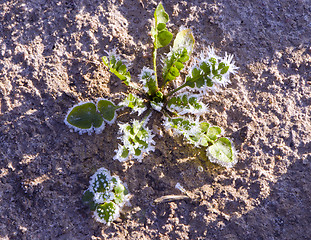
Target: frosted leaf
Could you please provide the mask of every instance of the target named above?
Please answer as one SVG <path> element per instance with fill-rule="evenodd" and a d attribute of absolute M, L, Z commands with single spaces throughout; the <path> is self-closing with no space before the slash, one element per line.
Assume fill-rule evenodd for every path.
<path fill-rule="evenodd" d="M 94 217 L 96 221 L 107 224 L 108 225 L 117 218 L 119 217 L 120 211 L 125 204 L 129 204 L 129 196 L 128 191 L 118 176 L 111 176 L 110 172 L 105 168 L 100 168 L 91 178 L 89 188 L 85 191 L 82 199 L 85 204 L 89 206 L 92 211 L 94 211 Z"/>
<path fill-rule="evenodd" d="M 131 93 L 129 93 L 127 97 L 121 102 L 120 101 L 119 106 L 121 106 L 130 107 L 133 111 L 138 113 L 138 115 L 140 115 L 147 109 L 143 99 L 142 99 L 135 95 Z"/>
<path fill-rule="evenodd" d="M 120 143 L 117 151 L 116 149 L 116 154 L 114 158 L 120 161 L 125 161 L 131 157 L 140 161 L 141 161 L 144 155 L 149 153 L 150 151 L 154 151 L 155 149 L 154 147 L 155 143 L 153 139 L 153 135 L 151 130 L 146 127 L 145 126 L 144 122 L 140 122 L 135 119 L 132 124 L 119 124 L 121 137 L 118 138 L 122 141 L 122 146 Z"/>
<path fill-rule="evenodd" d="M 87 133 L 90 135 L 93 132 L 97 133 L 97 134 L 102 132 L 105 127 L 105 124 L 101 115 L 98 111 L 97 112 L 96 105 L 92 102 L 80 102 L 69 109 L 64 121 L 65 124 L 71 128 L 72 128 L 80 134 Z"/>

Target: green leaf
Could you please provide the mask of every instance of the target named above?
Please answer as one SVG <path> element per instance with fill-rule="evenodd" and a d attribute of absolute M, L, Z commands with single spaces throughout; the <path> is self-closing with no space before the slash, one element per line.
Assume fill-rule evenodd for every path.
<path fill-rule="evenodd" d="M 230 74 L 235 73 L 237 68 L 232 61 L 233 56 L 226 53 L 224 59 L 216 55 L 214 49 L 209 48 L 207 52 L 207 58 L 202 55 L 198 65 L 193 66 L 191 72 L 186 78 L 186 82 L 184 85 L 188 86 L 192 88 L 197 88 L 204 91 L 211 87 L 215 87 L 214 84 L 216 84 L 216 87 L 222 86 L 226 86 L 230 81 Z"/>
<path fill-rule="evenodd" d="M 170 70 L 169 69 L 171 75 L 176 78 L 177 77 L 180 75 L 178 69 L 174 67 L 171 67 Z"/>
<path fill-rule="evenodd" d="M 177 133 L 182 134 L 189 142 L 189 143 L 193 144 L 197 147 L 202 146 L 206 147 L 211 145 L 215 143 L 221 132 L 220 128 L 216 126 L 211 126 L 206 122 L 200 122 L 199 119 L 194 120 L 190 119 L 186 119 L 188 118 L 184 117 L 171 118 L 167 119 L 170 125 L 175 129 L 176 129 Z"/>
<path fill-rule="evenodd" d="M 157 38 L 157 42 L 156 44 L 157 48 L 159 48 L 167 46 L 171 41 L 173 37 L 172 32 L 171 34 L 168 30 L 164 29 L 164 30 L 158 32 Z"/>
<path fill-rule="evenodd" d="M 185 66 L 181 63 L 183 62 L 176 62 L 174 65 L 179 71 L 183 69 L 184 67 Z"/>
<path fill-rule="evenodd" d="M 184 29 L 177 34 L 175 40 L 174 39 L 173 50 L 174 52 L 178 51 L 181 49 L 186 49 L 189 56 L 190 56 L 193 50 L 194 45 L 195 41 L 191 29 Z"/>
<path fill-rule="evenodd" d="M 166 13 L 162 4 L 163 3 L 159 3 L 154 13 L 154 17 L 157 24 L 156 25 L 160 23 L 164 23 L 165 24 L 169 21 L 169 17 L 167 13 Z"/>
<path fill-rule="evenodd" d="M 209 128 L 210 124 L 206 122 L 201 122 L 200 125 L 201 130 L 202 128 L 202 132 L 207 132 Z"/>
<path fill-rule="evenodd" d="M 158 84 L 156 80 L 155 79 L 154 71 L 146 67 L 145 66 L 142 70 L 140 75 L 139 76 L 143 85 L 143 88 L 146 93 L 150 96 L 151 96 L 155 95 L 158 90 Z"/>
<path fill-rule="evenodd" d="M 94 129 L 96 133 L 100 133 L 104 128 L 105 126 L 103 120 L 103 119 L 100 113 L 96 111 L 96 105 L 92 102 L 83 102 L 76 105 L 75 105 L 70 109 L 69 110 L 65 119 L 65 123 L 70 127 L 75 128 L 73 129 L 82 133 L 86 132 L 91 133 Z"/>
<path fill-rule="evenodd" d="M 208 136 L 202 135 L 200 139 L 200 145 L 204 147 L 206 147 L 210 145 L 211 143 L 211 142 L 210 138 L 206 137 Z"/>
<path fill-rule="evenodd" d="M 106 99 L 99 99 L 97 102 L 97 108 L 98 110 L 101 114 L 104 119 L 109 123 L 113 123 L 116 118 L 117 114 L 116 115 L 116 110 L 119 108 L 116 106 L 110 101 Z"/>
<path fill-rule="evenodd" d="M 186 77 L 186 85 L 192 88 L 197 87 L 197 88 L 201 88 L 212 87 L 213 85 L 212 79 L 210 78 L 211 68 L 209 64 L 210 63 L 202 62 L 199 67 L 193 67 L 191 74 Z"/>
<path fill-rule="evenodd" d="M 107 203 L 99 204 L 97 207 L 95 213 L 95 218 L 100 222 L 108 224 L 108 225 L 116 219 L 118 215 L 118 211 L 119 209 L 115 203 L 111 202 L 105 202 Z"/>
<path fill-rule="evenodd" d="M 173 47 L 164 62 L 163 73 L 164 85 L 171 81 L 176 79 L 180 74 L 179 71 L 184 68 L 184 63 L 189 60 L 191 54 L 195 43 L 191 29 L 184 29 L 178 33 L 174 41 Z"/>
<path fill-rule="evenodd" d="M 206 135 L 208 137 L 212 140 L 215 141 L 217 138 L 221 133 L 221 128 L 216 126 L 212 126 L 214 127 L 210 127 L 207 132 Z"/>
<path fill-rule="evenodd" d="M 217 140 L 213 145 L 207 148 L 207 156 L 209 157 L 210 161 L 221 165 L 228 168 L 232 167 L 237 161 L 236 161 L 233 150 L 232 149 L 232 145 L 229 139 L 222 137 Z"/>
<path fill-rule="evenodd" d="M 98 169 L 95 174 L 91 177 L 90 184 L 89 188 L 85 191 L 83 195 L 82 200 L 85 204 L 89 205 L 92 211 L 94 211 L 94 216 L 96 220 L 102 223 L 108 224 L 108 225 L 118 217 L 120 212 L 120 208 L 129 200 L 126 196 L 128 193 L 128 191 L 118 176 L 111 176 L 110 172 L 106 168 L 102 167 L 103 168 Z"/>
<path fill-rule="evenodd" d="M 93 191 L 96 192 L 106 193 L 110 189 L 110 185 L 109 183 L 111 179 L 111 177 L 109 171 L 105 169 L 107 171 L 97 171 L 92 177 L 92 182 L 91 186 Z"/>
<path fill-rule="evenodd" d="M 177 112 L 178 114 L 183 115 L 188 113 L 195 114 L 200 114 L 205 113 L 206 107 L 203 103 L 198 101 L 198 96 L 193 94 L 190 98 L 187 93 L 184 93 L 177 96 L 175 96 L 169 99 L 167 103 L 168 109 L 169 110 L 173 112 Z"/>
<path fill-rule="evenodd" d="M 229 68 L 229 66 L 225 66 L 221 69 L 220 74 L 222 74 L 222 75 L 228 72 Z"/>
<path fill-rule="evenodd" d="M 117 60 L 117 58 L 114 53 L 109 53 L 109 54 L 108 58 L 107 56 L 102 57 L 102 60 L 104 64 L 108 67 L 110 72 L 116 75 L 121 81 L 128 86 L 130 85 L 131 76 L 127 69 L 126 65 L 121 61 L 123 60 Z"/>
<path fill-rule="evenodd" d="M 114 187 L 115 198 L 114 200 L 116 204 L 121 204 L 124 200 L 125 191 L 126 191 L 125 187 L 121 184 L 120 183 L 118 184 Z"/>
<path fill-rule="evenodd" d="M 149 129 L 144 127 L 144 123 L 134 120 L 132 125 L 128 124 L 119 124 L 121 132 L 123 135 L 121 139 L 122 141 L 122 145 L 119 145 L 116 156 L 113 158 L 121 161 L 125 161 L 131 156 L 136 159 L 141 160 L 144 153 L 148 153 L 150 151 L 154 151 L 154 147 L 152 145 L 156 143 L 152 139 L 153 135 Z M 123 155 L 124 149 L 126 149 L 126 153 L 127 154 Z"/>
<path fill-rule="evenodd" d="M 157 30 L 160 31 L 164 30 L 166 28 L 166 24 L 164 23 L 159 23 L 157 26 Z"/>
<path fill-rule="evenodd" d="M 93 201 L 94 195 L 94 193 L 89 190 L 86 190 L 83 195 L 82 198 L 82 202 L 89 207 L 91 211 L 94 211 L 96 208 L 97 204 Z"/>
<path fill-rule="evenodd" d="M 121 157 L 125 159 L 126 158 L 129 156 L 129 150 L 126 148 L 124 146 L 121 154 Z"/>
<path fill-rule="evenodd" d="M 133 94 L 129 93 L 127 97 L 121 102 L 118 104 L 121 106 L 129 107 L 133 109 L 134 111 L 138 112 L 138 115 L 142 114 L 146 109 L 146 104 L 145 106 L 144 100 Z"/>
<path fill-rule="evenodd" d="M 166 23 L 169 21 L 169 17 L 167 13 L 166 13 L 162 4 L 160 3 L 157 7 L 154 13 L 155 25 L 155 26 L 151 31 L 154 43 L 154 48 L 157 49 L 168 45 L 172 39 L 173 35 L 168 31 L 166 27 Z"/>

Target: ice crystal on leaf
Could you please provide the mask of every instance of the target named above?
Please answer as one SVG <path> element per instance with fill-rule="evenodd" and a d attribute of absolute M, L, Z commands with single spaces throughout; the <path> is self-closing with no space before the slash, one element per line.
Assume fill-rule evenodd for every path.
<path fill-rule="evenodd" d="M 84 192 L 82 200 L 85 204 L 89 206 L 92 211 L 94 211 L 94 217 L 96 221 L 109 225 L 120 216 L 120 212 L 124 205 L 129 204 L 129 194 L 127 189 L 118 176 L 111 176 L 110 172 L 105 168 L 100 168 L 91 178 L 89 188 Z"/>
<path fill-rule="evenodd" d="M 202 147 L 206 148 L 210 160 L 227 167 L 233 166 L 235 162 L 233 147 L 231 141 L 219 140 L 220 135 L 211 135 L 221 129 L 199 120 L 201 116 L 207 114 L 207 107 L 203 101 L 203 97 L 210 91 L 216 91 L 230 83 L 230 76 L 236 73 L 238 68 L 234 65 L 233 56 L 227 53 L 221 58 L 211 46 L 201 53 L 199 58 L 194 62 L 185 78 L 184 83 L 172 90 L 167 87 L 170 82 L 181 76 L 181 71 L 189 60 L 193 51 L 195 42 L 191 29 L 181 27 L 174 40 L 167 55 L 162 59 L 163 65 L 160 79 L 157 73 L 157 49 L 169 45 L 173 37 L 167 26 L 169 17 L 160 2 L 154 13 L 154 24 L 151 29 L 154 48 L 153 55 L 153 69 L 144 66 L 138 77 L 141 85 L 132 81 L 128 63 L 118 55 L 116 49 L 109 52 L 102 59 L 105 67 L 132 90 L 122 101 L 116 104 L 109 100 L 104 98 L 97 100 L 96 104 L 90 101 L 77 104 L 69 110 L 65 120 L 66 124 L 81 134 L 86 132 L 90 134 L 93 132 L 98 133 L 102 132 L 105 127 L 105 123 L 112 124 L 117 118 L 117 113 L 120 109 L 129 108 L 139 116 L 142 116 L 142 120 L 134 120 L 130 123 L 119 123 L 120 133 L 118 148 L 114 159 L 122 161 L 132 158 L 141 161 L 144 156 L 155 149 L 152 130 L 147 127 L 151 112 L 156 111 L 161 112 L 166 120 L 165 124 L 184 136 L 187 142 L 197 147 Z M 160 87 L 158 82 L 163 83 Z M 231 151 L 225 150 L 224 146 Z M 232 163 L 227 165 L 228 161 Z"/>
<path fill-rule="evenodd" d="M 186 76 L 185 71 L 188 67 L 188 63 L 194 50 L 195 41 L 191 29 L 182 26 L 173 41 L 173 35 L 167 27 L 169 17 L 160 2 L 154 13 L 154 22 L 151 28 L 151 37 L 153 41 L 153 68 L 142 67 L 138 76 L 133 80 L 129 70 L 130 65 L 118 55 L 115 49 L 109 52 L 102 59 L 104 65 L 107 70 L 118 78 L 127 86 L 129 91 L 124 93 L 125 97 L 116 104 L 107 98 L 100 98 L 95 103 L 91 101 L 79 103 L 70 108 L 65 118 L 65 123 L 71 128 L 81 134 L 101 133 L 107 124 L 118 122 L 119 131 L 118 142 L 118 147 L 115 151 L 114 159 L 121 161 L 132 159 L 140 161 L 147 155 L 155 149 L 154 135 L 151 130 L 160 126 L 154 126 L 161 119 L 150 121 L 152 112 L 154 117 L 162 115 L 164 126 L 183 136 L 186 142 L 196 147 L 204 149 L 209 160 L 228 168 L 232 167 L 236 164 L 237 160 L 232 140 L 225 137 L 222 129 L 201 120 L 206 118 L 208 110 L 204 100 L 211 91 L 218 91 L 229 84 L 231 75 L 235 74 L 237 70 L 231 54 L 225 53 L 223 57 L 219 56 L 213 48 L 209 47 L 201 53 L 199 58 L 195 58 Z M 124 201 L 124 187 L 118 177 L 112 177 L 107 170 L 102 169 L 91 178 L 90 187 L 85 193 L 85 198 L 94 212 L 94 216 L 97 220 L 108 224 L 117 217 Z M 166 46 L 170 49 L 168 54 L 162 57 L 162 72 L 157 69 L 157 50 Z M 133 114 L 133 120 L 123 123 L 119 122 L 125 118 L 117 115 L 121 111 L 123 117 L 129 108 Z M 178 85 L 178 80 L 183 79 L 182 83 Z"/>

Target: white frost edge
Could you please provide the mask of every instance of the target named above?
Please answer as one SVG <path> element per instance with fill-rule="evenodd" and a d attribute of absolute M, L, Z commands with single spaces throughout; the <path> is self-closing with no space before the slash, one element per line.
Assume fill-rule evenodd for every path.
<path fill-rule="evenodd" d="M 160 112 L 161 112 L 163 105 L 163 103 L 156 103 L 152 101 L 150 103 L 152 108 L 157 111 Z"/>
<path fill-rule="evenodd" d="M 208 158 L 211 161 L 209 162 L 215 163 L 227 168 L 228 169 L 233 167 L 238 161 L 236 157 L 236 154 L 237 152 L 234 145 L 232 140 L 230 138 L 226 138 L 231 142 L 231 146 L 233 155 L 233 161 L 228 163 L 229 162 L 225 162 L 221 161 L 218 159 L 212 156 L 209 150 L 209 146 L 206 150 L 206 154 Z"/>
<path fill-rule="evenodd" d="M 201 104 L 202 108 L 200 109 L 195 109 L 189 102 L 188 107 L 190 108 L 184 107 L 180 107 L 174 104 L 172 104 L 168 107 L 169 111 L 170 109 L 177 112 L 181 115 L 188 114 L 188 113 L 196 115 L 202 115 L 206 113 L 207 111 L 207 105 L 205 105 L 202 101 L 198 100 L 201 96 L 200 94 L 194 94 L 192 95 L 188 92 L 183 92 L 178 95 L 174 96 L 176 97 L 180 97 L 186 94 L 188 99 L 193 97 L 197 98 L 197 103 Z"/>
<path fill-rule="evenodd" d="M 126 188 L 127 192 L 128 190 L 127 184 L 122 182 L 119 177 L 119 176 L 115 175 L 111 176 L 110 171 L 103 167 L 99 169 L 91 176 L 90 182 L 89 180 L 90 185 L 88 189 L 90 191 L 94 194 L 94 199 L 92 200 L 98 204 L 102 204 L 106 202 L 108 203 L 114 200 L 115 196 L 116 195 L 112 192 L 115 185 L 121 184 Z M 108 186 L 107 191 L 110 191 L 109 196 L 110 194 L 110 198 L 106 201 L 104 202 L 99 199 L 95 199 L 98 198 L 103 194 L 95 192 L 94 193 L 93 186 L 96 181 L 97 177 L 99 174 L 103 174 L 106 178 L 109 183 Z M 97 207 L 95 210 L 93 214 L 93 216 L 95 220 L 101 223 L 107 224 L 109 226 L 111 222 L 112 222 L 117 219 L 120 215 L 120 211 L 124 205 L 130 206 L 131 205 L 129 201 L 131 196 L 132 195 L 128 192 L 129 193 L 124 196 L 124 200 L 121 204 L 112 203 L 116 206 L 116 210 L 114 215 L 112 216 L 111 221 L 106 222 L 105 220 L 99 217 L 97 211 Z M 117 182 L 116 184 L 113 183 L 111 179 L 115 178 Z"/>
<path fill-rule="evenodd" d="M 193 145 L 198 148 L 202 146 L 201 144 L 201 140 L 200 140 L 196 142 L 190 139 L 190 136 L 199 136 L 203 133 L 202 132 L 199 125 L 200 125 L 201 121 L 199 120 L 199 116 L 196 116 L 196 117 L 195 121 L 193 118 L 189 117 L 185 118 L 181 117 L 175 117 L 178 118 L 182 118 L 185 120 L 189 120 L 190 124 L 195 124 L 195 126 L 192 126 L 189 130 L 185 130 L 181 128 L 174 128 L 172 124 L 167 117 L 163 117 L 164 119 L 164 125 L 166 129 L 166 130 L 171 129 L 173 130 L 173 132 L 183 136 L 184 138 L 188 143 Z M 222 136 L 223 130 L 220 126 L 221 132 L 218 136 L 218 138 Z M 215 126 L 209 123 L 209 128 L 213 127 Z"/>
<path fill-rule="evenodd" d="M 104 218 L 100 218 L 97 212 L 97 207 L 95 210 L 93 214 L 94 219 L 98 222 L 106 224 L 108 226 L 110 226 L 111 222 L 112 222 L 118 218 L 119 216 L 120 218 L 120 207 L 116 204 L 113 202 L 112 202 L 114 205 L 116 209 L 115 208 L 115 213 L 111 216 L 109 218 L 107 223 L 106 220 Z M 107 203 L 109 203 L 108 201 Z"/>
<path fill-rule="evenodd" d="M 119 144 L 118 145 L 118 149 L 115 150 L 116 154 L 113 158 L 115 160 L 119 160 L 117 161 L 123 162 L 131 158 L 135 159 L 139 162 L 141 162 L 145 155 L 152 151 L 156 151 L 154 145 L 156 144 L 152 137 L 156 136 L 152 133 L 152 130 L 145 126 L 148 121 L 150 117 L 150 114 L 147 119 L 142 123 L 137 120 L 133 120 L 132 122 L 132 126 L 136 125 L 137 126 L 141 125 L 148 133 L 148 138 L 144 139 L 148 144 L 148 146 L 149 147 L 140 149 L 142 153 L 138 156 L 135 155 L 135 148 L 139 147 L 140 146 L 139 142 L 134 145 L 133 145 L 128 141 L 128 137 L 133 135 L 129 133 L 129 132 L 125 130 L 127 126 L 131 126 L 130 125 L 129 123 L 124 123 L 126 124 L 120 123 L 118 124 L 120 129 L 118 134 L 122 135 L 117 138 L 122 141 L 123 145 Z M 125 158 L 121 157 L 122 153 L 124 147 L 128 149 L 129 151 L 128 156 Z"/>
<path fill-rule="evenodd" d="M 208 46 L 208 48 L 206 52 L 201 52 L 200 57 L 201 58 L 198 64 L 199 67 L 203 62 L 205 62 L 209 60 L 209 59 L 214 58 L 216 59 L 216 63 L 215 68 L 217 69 L 220 62 L 222 62 L 229 66 L 229 67 L 228 71 L 224 74 L 222 75 L 222 79 L 220 80 L 217 79 L 212 77 L 213 75 L 211 71 L 210 78 L 212 79 L 213 83 L 217 85 L 217 86 L 224 87 L 228 84 L 231 83 L 230 76 L 231 73 L 234 74 L 237 72 L 238 67 L 235 66 L 235 61 L 233 61 L 233 54 L 229 54 L 225 51 L 225 57 L 221 57 L 216 54 L 214 48 L 210 46 Z"/>
<path fill-rule="evenodd" d="M 197 91 L 201 93 L 202 94 L 206 94 L 208 90 L 214 93 L 219 91 L 220 87 L 224 87 L 231 83 L 230 76 L 230 74 L 235 74 L 239 68 L 235 65 L 235 61 L 233 61 L 233 54 L 228 54 L 226 51 L 224 57 L 221 57 L 216 54 L 214 48 L 210 46 L 208 46 L 207 51 L 202 51 L 200 54 L 200 59 L 196 59 L 198 63 L 194 64 L 190 67 L 188 75 L 187 74 L 186 79 L 188 76 L 192 77 L 192 70 L 195 68 L 199 69 L 199 67 L 203 62 L 207 62 L 210 58 L 215 58 L 217 63 L 216 63 L 215 67 L 218 68 L 218 63 L 222 62 L 229 66 L 227 73 L 223 74 L 221 80 L 214 78 L 212 72 L 209 76 L 214 84 L 212 87 L 207 87 L 207 86 L 199 88 L 195 86 L 194 88 L 189 87 L 187 86 L 186 88 L 191 91 Z"/>
<path fill-rule="evenodd" d="M 155 79 L 154 72 L 155 71 L 149 68 L 144 66 L 142 70 L 141 69 L 141 73 L 138 76 L 143 86 L 143 90 L 148 94 L 149 90 L 148 86 L 147 81 L 146 79 L 151 77 L 151 78 Z M 147 75 L 147 78 L 143 78 L 144 75 Z"/>
<path fill-rule="evenodd" d="M 117 62 L 121 60 L 122 62 L 122 63 L 126 66 L 127 72 L 131 65 L 131 62 L 127 61 L 129 60 L 124 59 L 123 60 L 119 54 L 117 54 L 116 50 L 117 52 L 117 48 L 114 48 L 109 51 L 105 50 L 106 53 L 108 56 L 107 55 L 109 63 L 110 61 L 111 56 L 114 56 Z"/>
<path fill-rule="evenodd" d="M 139 117 L 146 109 L 147 111 L 147 107 L 146 106 L 142 107 L 140 107 L 136 105 L 135 104 L 134 108 L 130 108 L 132 109 L 132 113 L 135 112 L 139 113 L 138 114 Z M 130 107 L 128 106 L 130 102 L 127 98 L 127 97 L 117 105 L 124 107 Z M 134 97 L 137 99 L 143 100 L 136 95 L 131 93 L 130 93 Z"/>
<path fill-rule="evenodd" d="M 86 103 L 93 103 L 97 110 L 97 105 L 92 101 L 84 101 L 86 102 L 81 102 L 77 104 L 76 104 L 69 109 L 64 120 L 64 122 L 68 127 L 73 129 L 74 131 L 79 133 L 81 136 L 84 133 L 88 133 L 88 135 L 91 135 L 92 132 L 96 132 L 94 133 L 99 134 L 105 129 L 105 121 L 103 121 L 101 126 L 97 128 L 95 128 L 92 124 L 91 128 L 87 129 L 82 129 L 75 126 L 71 124 L 67 121 L 67 119 L 71 111 L 76 107 L 82 105 Z"/>

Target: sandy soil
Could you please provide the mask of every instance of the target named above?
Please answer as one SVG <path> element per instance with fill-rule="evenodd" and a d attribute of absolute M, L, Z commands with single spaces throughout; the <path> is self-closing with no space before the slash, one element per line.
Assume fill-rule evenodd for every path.
<path fill-rule="evenodd" d="M 62 121 L 69 107 L 80 101 L 94 100 L 100 97 L 120 98 L 122 92 L 128 89 L 109 74 L 100 61 L 106 50 L 116 47 L 123 57 L 133 62 L 131 72 L 135 80 L 143 65 L 151 66 L 151 40 L 148 34 L 157 1 L 99 0 L 30 0 L 26 1 L 2 0 L 0 6 L 0 203 L 0 239 L 212 239 L 269 239 L 311 239 L 311 129 L 310 125 L 311 85 L 311 9 L 309 0 L 255 1 L 212 1 L 162 1 L 171 18 L 169 27 L 175 34 L 181 25 L 192 28 L 196 39 L 195 56 L 212 44 L 220 55 L 226 51 L 235 55 L 236 64 L 240 67 L 239 72 L 224 91 L 206 96 L 205 102 L 209 104 L 209 113 L 205 116 L 207 120 L 222 127 L 237 145 L 239 163 L 233 168 L 228 170 L 208 162 L 202 153 L 183 143 L 182 138 L 174 138 L 168 134 L 163 137 L 156 136 L 156 151 L 145 158 L 142 163 L 132 161 L 121 163 L 112 159 L 117 143 L 117 125 L 108 126 L 102 134 L 90 136 L 71 132 Z M 89 177 L 100 167 L 105 167 L 128 183 L 129 190 L 133 194 L 132 207 L 127 214 L 108 227 L 94 221 L 89 210 L 81 202 L 81 195 L 88 186 Z M 154 204 L 156 198 L 170 194 L 181 194 L 174 186 L 177 182 L 182 183 L 193 199 Z M 200 165 L 204 167 L 204 172 L 197 171 Z M 122 120 L 130 120 L 125 115 Z"/>

